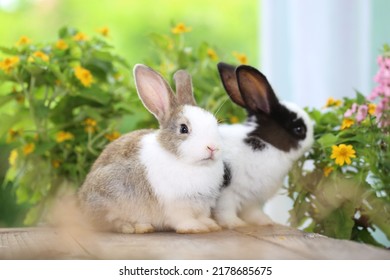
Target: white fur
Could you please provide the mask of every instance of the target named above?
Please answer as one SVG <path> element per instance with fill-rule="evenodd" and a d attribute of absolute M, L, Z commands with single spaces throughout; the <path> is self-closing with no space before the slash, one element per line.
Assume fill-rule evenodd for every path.
<path fill-rule="evenodd" d="M 183 114 L 190 124 L 190 132 L 189 136 L 179 147 L 180 159 L 193 164 L 205 164 L 204 160 L 210 156 L 210 153 L 207 147 L 212 147 L 218 150 L 214 153 L 215 159 L 220 159 L 221 153 L 221 139 L 219 134 L 217 121 L 213 115 L 207 111 L 195 106 L 185 105 L 183 108 Z"/>
<path fill-rule="evenodd" d="M 219 130 L 223 139 L 224 151 L 224 161 L 230 165 L 232 178 L 231 184 L 226 188 L 222 190 L 221 195 L 217 202 L 215 210 L 215 216 L 219 224 L 224 227 L 233 228 L 239 226 L 243 226 L 248 223 L 253 224 L 268 224 L 272 221 L 262 212 L 262 208 L 265 202 L 274 195 L 282 185 L 285 177 L 288 173 L 293 163 L 313 144 L 313 137 L 311 136 L 313 132 L 312 123 L 307 114 L 295 105 L 288 103 L 283 103 L 286 107 L 295 112 L 303 119 L 307 127 L 307 133 L 308 137 L 300 143 L 300 147 L 287 152 L 282 151 L 269 144 L 262 150 L 255 151 L 247 144 L 243 142 L 249 132 L 255 128 L 250 119 L 246 124 L 225 125 L 221 125 Z"/>
<path fill-rule="evenodd" d="M 140 161 L 147 167 L 147 178 L 159 200 L 166 203 L 170 203 L 175 200 L 194 198 L 192 199 L 209 197 L 214 203 L 217 196 L 223 174 L 223 162 L 220 160 L 216 160 L 212 163 L 203 165 L 194 165 L 178 160 L 176 156 L 163 148 L 157 140 L 156 133 L 145 135 L 141 141 Z"/>

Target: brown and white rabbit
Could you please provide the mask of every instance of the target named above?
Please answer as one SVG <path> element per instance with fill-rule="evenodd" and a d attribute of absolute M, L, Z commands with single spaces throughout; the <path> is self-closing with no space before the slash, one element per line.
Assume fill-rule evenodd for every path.
<path fill-rule="evenodd" d="M 176 96 L 161 75 L 145 65 L 135 65 L 134 74 L 137 91 L 145 107 L 158 119 L 160 126 L 158 130 L 139 130 L 124 135 L 107 146 L 93 165 L 79 192 L 81 208 L 97 229 L 115 231 L 125 233 L 143 233 L 156 231 L 173 230 L 179 233 L 196 233 L 213 231 L 221 229 L 210 217 L 222 184 L 224 167 L 221 157 L 221 142 L 217 121 L 212 114 L 196 106 L 192 90 L 191 76 L 183 70 L 176 71 L 174 78 L 176 85 Z"/>
<path fill-rule="evenodd" d="M 313 123 L 306 112 L 295 104 L 279 101 L 266 77 L 256 69 L 250 66 L 244 65 L 236 67 L 223 63 L 219 63 L 218 68 L 223 85 L 232 101 L 247 110 L 247 121 L 241 124 L 225 125 L 220 125 L 220 131 L 224 144 L 224 151 L 223 156 L 226 167 L 225 178 L 228 178 L 215 207 L 214 215 L 219 225 L 229 228 L 233 228 L 250 224 L 260 225 L 271 224 L 271 220 L 262 210 L 265 203 L 278 191 L 294 162 L 299 158 L 313 145 Z"/>

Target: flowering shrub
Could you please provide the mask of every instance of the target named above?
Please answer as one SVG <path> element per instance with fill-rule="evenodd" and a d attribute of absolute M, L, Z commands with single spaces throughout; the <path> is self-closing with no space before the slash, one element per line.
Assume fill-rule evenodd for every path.
<path fill-rule="evenodd" d="M 0 130 L 0 141 L 6 141 L 9 165 L 6 176 L 6 183 L 11 183 L 16 191 L 16 202 L 30 209 L 24 220 L 24 224 L 34 224 L 48 208 L 52 199 L 63 189 L 76 188 L 82 183 L 91 165 L 107 143 L 114 140 L 124 133 L 137 129 L 157 126 L 157 122 L 142 105 L 136 94 L 131 73 L 132 66 L 128 65 L 124 59 L 113 53 L 112 48 L 108 43 L 109 28 L 101 28 L 96 36 L 90 36 L 73 28 L 64 28 L 59 31 L 59 38 L 51 43 L 36 43 L 23 35 L 13 48 L 0 48 L 4 56 L 0 58 L 0 116 L 2 123 Z M 228 102 L 224 105 L 228 98 L 221 87 L 216 65 L 221 55 L 205 42 L 194 48 L 187 45 L 185 37 L 192 29 L 181 23 L 172 28 L 169 34 L 152 34 L 153 51 L 143 63 L 157 70 L 168 79 L 172 78 L 174 72 L 179 69 L 187 69 L 193 76 L 194 91 L 199 105 L 225 118 L 226 122 L 237 122 L 244 116 L 242 110 Z M 231 59 L 247 60 L 246 55 L 233 53 Z"/>
<path fill-rule="evenodd" d="M 31 208 L 25 220 L 27 224 L 34 223 L 47 206 L 51 198 L 65 185 L 75 187 L 83 180 L 91 164 L 106 144 L 119 136 L 120 120 L 123 116 L 136 112 L 128 101 L 130 88 L 129 80 L 130 76 L 129 67 L 124 60 L 112 52 L 104 33 L 90 38 L 83 33 L 71 28 L 64 28 L 59 31 L 59 39 L 50 43 L 36 43 L 23 35 L 14 47 L 0 49 L 4 56 L 0 61 L 0 103 L 2 124 L 0 128 L 0 138 L 4 139 L 11 150 L 9 156 L 9 168 L 6 175 L 6 180 L 14 185 L 18 204 L 26 204 Z"/>
<path fill-rule="evenodd" d="M 379 70 L 374 79 L 377 85 L 370 95 L 366 98 L 360 93 L 353 99 L 346 98 L 339 100 L 329 99 L 326 105 L 322 110 L 314 109 L 307 110 L 316 123 L 315 130 L 316 141 L 311 152 L 299 161 L 291 172 L 289 178 L 288 193 L 294 204 L 291 214 L 290 222 L 294 226 L 300 226 L 307 230 L 338 238 L 350 239 L 383 246 L 375 233 L 380 231 L 390 240 L 390 231 L 390 122 L 390 56 L 389 47 L 385 46 L 382 56 L 378 57 Z"/>

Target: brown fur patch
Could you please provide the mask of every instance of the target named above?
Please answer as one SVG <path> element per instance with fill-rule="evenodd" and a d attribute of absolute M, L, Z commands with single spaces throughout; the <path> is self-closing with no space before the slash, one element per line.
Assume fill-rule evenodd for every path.
<path fill-rule="evenodd" d="M 175 156 L 180 157 L 178 149 L 181 143 L 188 138 L 188 134 L 179 134 L 180 124 L 186 124 L 191 132 L 191 125 L 188 119 L 184 117 L 182 111 L 184 106 L 180 106 L 174 111 L 172 113 L 170 121 L 166 125 L 166 126 L 162 128 L 158 131 L 157 138 L 162 147 L 163 147 L 168 151 L 175 155 Z"/>
<path fill-rule="evenodd" d="M 92 171 L 99 167 L 108 165 L 109 164 L 117 162 L 120 158 L 119 157 L 126 159 L 137 153 L 139 148 L 139 142 L 141 138 L 145 135 L 155 131 L 150 129 L 144 129 L 142 130 L 138 130 L 124 135 L 114 141 L 106 146 L 106 147 L 100 155 L 92 166 L 91 171 Z"/>
<path fill-rule="evenodd" d="M 96 161 L 86 179 L 79 192 L 79 199 L 81 203 L 81 208 L 94 227 L 100 230 L 107 230 L 116 231 L 121 224 L 151 224 L 159 228 L 163 227 L 159 221 L 163 215 L 158 202 L 147 179 L 146 167 L 139 162 L 140 140 L 147 134 L 154 130 L 140 130 L 125 135 L 108 145 Z"/>

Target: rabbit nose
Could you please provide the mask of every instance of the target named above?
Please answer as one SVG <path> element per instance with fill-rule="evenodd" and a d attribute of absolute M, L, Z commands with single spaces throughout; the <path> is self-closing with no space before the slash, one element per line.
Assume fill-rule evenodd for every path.
<path fill-rule="evenodd" d="M 213 153 L 214 152 L 218 150 L 218 148 L 212 145 L 208 145 L 207 148 L 207 149 Z"/>

